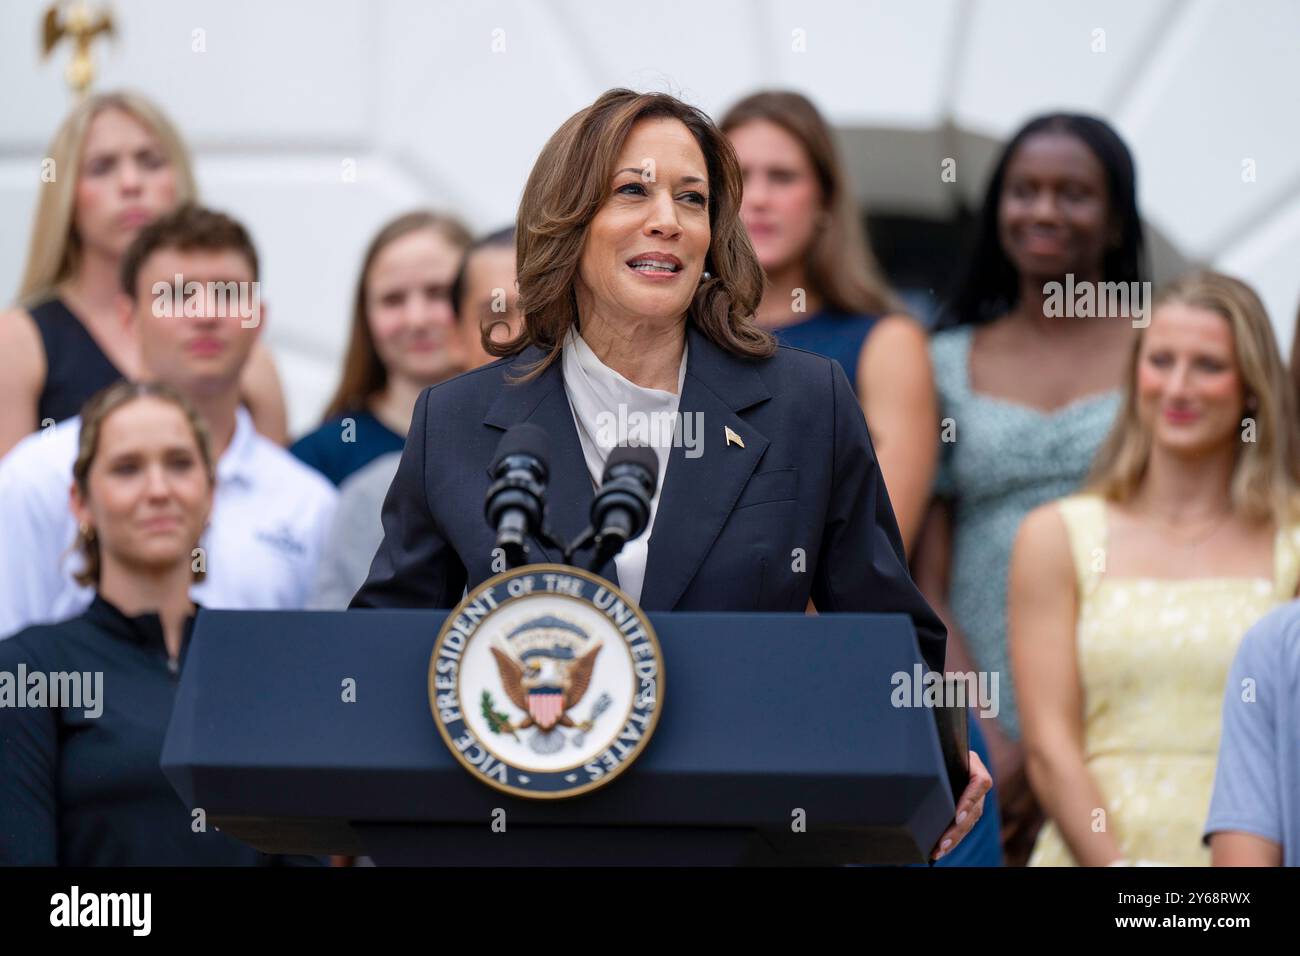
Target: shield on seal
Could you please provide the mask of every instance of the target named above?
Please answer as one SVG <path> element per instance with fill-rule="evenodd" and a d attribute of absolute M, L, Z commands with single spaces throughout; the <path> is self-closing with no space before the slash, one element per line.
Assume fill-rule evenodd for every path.
<path fill-rule="evenodd" d="M 554 726 L 564 711 L 564 697 L 563 688 L 551 686 L 549 687 L 537 687 L 530 689 L 528 696 L 528 708 L 530 714 L 542 730 L 548 730 Z"/>

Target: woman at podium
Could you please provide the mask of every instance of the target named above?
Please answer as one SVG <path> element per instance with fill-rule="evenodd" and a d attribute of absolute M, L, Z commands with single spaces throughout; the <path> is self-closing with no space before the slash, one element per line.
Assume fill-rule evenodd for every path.
<path fill-rule="evenodd" d="M 928 668 L 943 670 L 945 629 L 909 577 L 900 536 L 857 398 L 837 362 L 778 344 L 752 320 L 763 291 L 763 273 L 739 216 L 743 180 L 733 149 L 708 116 L 668 95 L 615 89 L 567 120 L 545 145 L 526 183 L 517 218 L 518 281 L 524 328 L 511 341 L 483 343 L 499 361 L 426 390 L 417 403 L 403 456 L 383 508 L 384 539 L 352 607 L 454 607 L 464 592 L 504 569 L 495 535 L 481 517 L 495 452 L 506 429 L 528 421 L 550 436 L 546 506 L 553 532 L 564 538 L 584 527 L 610 451 L 620 444 L 649 444 L 660 465 L 646 530 L 599 570 L 648 611 L 804 612 L 810 601 L 826 612 L 896 612 L 910 615 Z M 979 818 L 991 778 L 973 752 L 971 780 L 936 853 L 949 852 Z"/>

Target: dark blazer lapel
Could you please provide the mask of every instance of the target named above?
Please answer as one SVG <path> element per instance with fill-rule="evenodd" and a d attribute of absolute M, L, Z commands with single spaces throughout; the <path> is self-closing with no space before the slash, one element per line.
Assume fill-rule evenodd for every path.
<path fill-rule="evenodd" d="M 505 383 L 484 419 L 484 424 L 502 430 L 524 421 L 539 425 L 548 433 L 551 443 L 550 475 L 547 490 L 547 524 L 554 537 L 566 545 L 588 526 L 594 493 L 569 402 L 564 389 L 561 364 L 558 358 L 539 377 L 517 385 Z M 562 554 L 533 539 L 530 548 L 532 561 L 562 562 Z M 530 365 L 543 354 L 539 348 L 529 347 L 511 365 L 512 374 Z M 614 564 L 611 560 L 599 573 L 617 584 Z"/>
<path fill-rule="evenodd" d="M 719 348 L 688 323 L 687 369 L 679 409 L 678 429 L 686 427 L 685 416 L 690 415 L 699 457 L 688 457 L 684 441 L 674 442 L 648 548 L 648 560 L 640 603 L 646 610 L 671 610 L 697 573 L 769 443 L 767 438 L 736 413 L 772 397 L 753 362 L 736 357 Z M 726 439 L 728 427 L 743 443 L 743 447 Z"/>

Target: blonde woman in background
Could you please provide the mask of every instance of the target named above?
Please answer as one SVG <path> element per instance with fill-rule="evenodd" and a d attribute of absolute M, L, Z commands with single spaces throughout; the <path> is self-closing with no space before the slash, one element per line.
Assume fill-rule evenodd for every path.
<path fill-rule="evenodd" d="M 0 456 L 44 423 L 56 423 L 76 414 L 88 398 L 104 386 L 138 372 L 138 356 L 118 317 L 119 267 L 126 248 L 142 227 L 197 195 L 187 150 L 175 128 L 151 101 L 128 91 L 92 96 L 74 108 L 57 131 L 48 150 L 52 176 L 40 189 L 25 268 L 15 308 L 0 314 Z M 279 379 L 269 351 L 260 342 L 244 375 L 241 391 L 259 432 L 282 445 L 287 438 L 286 410 Z"/>
<path fill-rule="evenodd" d="M 1212 786 L 1225 681 L 1238 643 L 1256 619 L 1296 594 L 1300 573 L 1299 449 L 1295 431 L 1295 402 L 1265 308 L 1249 286 L 1221 274 L 1199 271 L 1175 283 L 1156 298 L 1152 321 L 1135 343 L 1119 419 L 1097 458 L 1086 491 L 1037 508 L 1026 517 L 1017 536 L 1010 571 L 1009 626 L 1012 662 L 1020 700 L 1029 779 L 1049 819 L 1031 855 L 1030 865 L 1111 865 L 1140 861 L 1206 866 L 1210 854 L 1200 841 Z"/>

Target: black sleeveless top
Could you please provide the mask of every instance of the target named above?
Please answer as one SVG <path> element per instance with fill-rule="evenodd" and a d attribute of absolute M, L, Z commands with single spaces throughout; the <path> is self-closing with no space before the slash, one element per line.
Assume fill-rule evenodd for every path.
<path fill-rule="evenodd" d="M 79 414 L 82 406 L 93 394 L 124 377 L 102 350 L 79 319 L 57 297 L 42 302 L 30 310 L 40 335 L 46 356 L 47 369 L 44 386 L 38 401 L 38 426 L 48 419 L 58 422 Z"/>

